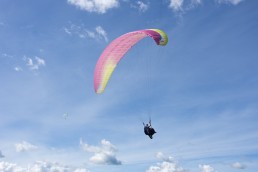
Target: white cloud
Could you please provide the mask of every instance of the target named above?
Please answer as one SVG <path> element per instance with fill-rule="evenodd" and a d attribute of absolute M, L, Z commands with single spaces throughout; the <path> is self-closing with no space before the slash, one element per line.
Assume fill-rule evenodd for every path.
<path fill-rule="evenodd" d="M 18 72 L 23 71 L 23 69 L 21 67 L 17 66 L 13 68 L 15 69 L 14 70 Z"/>
<path fill-rule="evenodd" d="M 64 30 L 67 34 L 72 35 L 72 33 L 70 29 L 65 27 L 64 26 Z"/>
<path fill-rule="evenodd" d="M 119 1 L 117 0 L 68 0 L 68 4 L 69 3 L 78 7 L 83 10 L 90 12 L 94 12 L 104 14 L 102 13 L 106 13 L 107 10 L 118 7 L 119 5 Z"/>
<path fill-rule="evenodd" d="M 170 156 L 165 156 L 162 152 L 158 152 L 156 155 L 157 158 L 161 160 L 169 162 L 173 162 L 174 160 L 174 158 Z"/>
<path fill-rule="evenodd" d="M 146 4 L 140 1 L 137 1 L 137 3 L 139 6 L 139 10 L 140 12 L 144 12 L 148 10 L 149 7 L 148 4 Z"/>
<path fill-rule="evenodd" d="M 25 169 L 24 169 L 20 167 L 15 164 L 1 161 L 0 164 L 0 171 L 3 172 L 25 172 Z"/>
<path fill-rule="evenodd" d="M 36 56 L 35 58 L 36 62 L 37 65 L 41 66 L 45 66 L 45 61 L 43 59 Z"/>
<path fill-rule="evenodd" d="M 15 148 L 17 152 L 21 152 L 34 150 L 38 149 L 38 147 L 29 143 L 25 141 L 21 142 L 23 143 L 19 143 L 15 144 Z"/>
<path fill-rule="evenodd" d="M 73 35 L 78 36 L 78 37 L 83 39 L 90 38 L 98 40 L 105 40 L 105 42 L 108 42 L 108 39 L 106 31 L 100 26 L 98 26 L 92 31 L 86 28 L 82 25 L 69 24 L 71 25 L 68 27 L 64 27 L 64 30 L 67 34 L 72 36 Z"/>
<path fill-rule="evenodd" d="M 31 167 L 28 167 L 29 172 L 30 171 L 37 172 L 47 172 L 45 171 L 50 172 L 67 172 L 69 171 L 69 167 L 65 166 L 55 162 L 55 163 L 50 162 L 39 161 L 35 162 Z"/>
<path fill-rule="evenodd" d="M 194 8 L 202 3 L 202 0 L 191 0 L 190 5 L 189 3 L 186 9 L 189 9 L 187 10 Z"/>
<path fill-rule="evenodd" d="M 170 0 L 169 7 L 169 8 L 173 8 L 171 9 L 176 12 L 180 12 L 191 9 L 197 6 L 202 3 L 203 0 L 193 0 L 189 1 L 181 0 Z M 216 2 L 220 4 L 231 4 L 236 5 L 245 0 L 213 0 Z"/>
<path fill-rule="evenodd" d="M 131 5 L 132 8 L 135 8 L 139 10 L 139 12 L 146 12 L 148 10 L 149 6 L 148 4 L 141 1 L 137 1 L 136 3 Z"/>
<path fill-rule="evenodd" d="M 215 0 L 219 3 L 227 3 L 228 4 L 229 3 L 235 5 L 239 4 L 241 2 L 245 0 Z"/>
<path fill-rule="evenodd" d="M 26 64 L 29 66 L 33 66 L 33 62 L 31 58 L 26 58 Z"/>
<path fill-rule="evenodd" d="M 149 169 L 145 172 L 185 172 L 185 171 L 182 167 L 178 167 L 176 163 L 171 162 L 167 162 L 165 161 L 161 163 L 157 163 L 157 166 L 153 166 L 149 167 Z"/>
<path fill-rule="evenodd" d="M 83 168 L 75 168 L 71 167 L 55 162 L 38 161 L 36 162 L 31 165 L 29 164 L 26 168 L 22 167 L 21 167 L 16 164 L 11 163 L 2 161 L 1 163 L 0 161 L 0 171 L 3 172 L 29 172 L 27 171 L 36 172 L 89 172 L 87 169 Z"/>
<path fill-rule="evenodd" d="M 32 70 L 38 70 L 41 66 L 45 66 L 46 65 L 45 60 L 39 57 L 35 56 L 34 60 L 31 58 L 24 56 L 24 61 L 25 61 L 27 66 Z"/>
<path fill-rule="evenodd" d="M 182 9 L 183 4 L 184 0 L 170 0 L 170 2 L 169 7 L 173 9 L 175 11 L 181 11 Z"/>
<path fill-rule="evenodd" d="M 96 29 L 96 31 L 100 38 L 104 38 L 105 41 L 108 42 L 107 34 L 105 30 L 100 26 L 97 26 Z"/>
<path fill-rule="evenodd" d="M 202 171 L 203 172 L 215 172 L 214 168 L 209 165 L 203 164 L 205 165 L 199 165 L 199 167 Z"/>
<path fill-rule="evenodd" d="M 13 55 L 11 55 L 6 53 L 2 53 L 2 57 L 9 58 L 13 58 Z"/>
<path fill-rule="evenodd" d="M 202 0 L 192 0 L 191 2 L 194 4 L 200 4 Z"/>
<path fill-rule="evenodd" d="M 245 169 L 247 167 L 245 165 L 240 163 L 241 162 L 236 162 L 232 164 L 231 167 L 238 169 Z"/>
<path fill-rule="evenodd" d="M 75 169 L 74 172 L 90 172 L 86 169 L 78 168 L 79 169 Z"/>
<path fill-rule="evenodd" d="M 179 166 L 178 167 L 178 163 L 170 156 L 165 156 L 162 152 L 158 152 L 156 155 L 157 158 L 163 161 L 164 162 L 159 163 L 158 162 L 156 166 L 151 166 L 145 171 L 148 172 L 185 172 L 186 170 Z"/>
<path fill-rule="evenodd" d="M 104 139 L 102 140 L 101 141 L 101 146 L 94 146 L 88 145 L 86 142 L 85 144 L 81 138 L 80 143 L 80 144 L 83 150 L 89 152 L 94 153 L 94 154 L 90 159 L 91 162 L 97 164 L 117 165 L 123 164 L 121 162 L 121 161 L 116 158 L 116 156 L 115 152 L 117 152 L 117 148 L 108 141 Z"/>

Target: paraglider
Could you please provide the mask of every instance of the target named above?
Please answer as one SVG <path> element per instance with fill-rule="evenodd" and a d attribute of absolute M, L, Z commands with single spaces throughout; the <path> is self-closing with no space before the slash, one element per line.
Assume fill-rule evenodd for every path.
<path fill-rule="evenodd" d="M 144 129 L 144 133 L 150 137 L 150 139 L 152 139 L 154 134 L 156 133 L 155 129 L 154 128 L 153 129 L 151 125 L 151 121 L 150 119 L 149 124 L 144 124 L 144 123 L 143 121 Z"/>
<path fill-rule="evenodd" d="M 165 32 L 161 30 L 157 29 L 143 29 L 145 30 L 140 30 L 127 33 L 119 37 L 114 40 L 105 48 L 97 62 L 94 73 L 94 89 L 97 94 L 99 94 L 103 93 L 110 78 L 117 65 L 124 56 L 130 49 L 131 48 L 142 39 L 146 37 L 150 37 L 155 41 L 157 45 L 164 46 L 168 43 L 168 38 Z M 150 137 L 151 140 L 156 132 L 153 127 L 152 129 L 151 123 L 151 119 L 148 124 L 145 125 L 143 122 L 144 128 L 144 133 Z"/>
<path fill-rule="evenodd" d="M 164 46 L 167 44 L 168 40 L 166 33 L 161 30 L 157 29 L 146 29 L 144 30 L 140 30 L 127 33 L 117 38 L 110 43 L 102 53 L 96 64 L 94 75 L 94 86 L 95 92 L 99 94 L 103 93 L 110 78 L 114 70 L 119 62 L 122 58 L 128 51 L 129 49 L 142 39 L 148 36 L 152 38 L 156 43 L 158 45 Z"/>

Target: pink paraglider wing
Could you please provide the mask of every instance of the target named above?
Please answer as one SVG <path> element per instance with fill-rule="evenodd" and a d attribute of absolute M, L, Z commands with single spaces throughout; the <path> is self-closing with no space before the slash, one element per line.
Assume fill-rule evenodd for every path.
<path fill-rule="evenodd" d="M 157 45 L 166 45 L 168 41 L 167 35 L 162 31 L 157 29 L 148 29 L 144 30 L 141 30 L 127 33 L 117 38 L 110 43 L 103 52 L 100 57 L 96 65 L 94 75 L 94 88 L 96 93 L 102 93 L 104 90 L 115 68 L 121 59 L 130 48 L 142 39 L 148 36 L 150 36 L 155 41 Z"/>

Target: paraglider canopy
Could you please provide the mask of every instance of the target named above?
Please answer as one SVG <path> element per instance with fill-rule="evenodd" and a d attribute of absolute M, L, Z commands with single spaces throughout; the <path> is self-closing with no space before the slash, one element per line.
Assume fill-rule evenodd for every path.
<path fill-rule="evenodd" d="M 103 93 L 110 78 L 115 68 L 119 62 L 129 49 L 142 39 L 148 36 L 152 38 L 156 43 L 158 45 L 164 46 L 167 44 L 168 40 L 166 33 L 158 29 L 146 29 L 144 30 L 140 30 L 127 33 L 117 38 L 110 43 L 105 49 L 98 60 L 95 68 L 94 77 L 94 86 L 95 92 L 99 94 Z"/>

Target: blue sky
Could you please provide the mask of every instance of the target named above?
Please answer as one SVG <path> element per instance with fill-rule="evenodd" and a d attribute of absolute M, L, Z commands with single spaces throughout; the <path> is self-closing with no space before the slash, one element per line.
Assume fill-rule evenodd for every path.
<path fill-rule="evenodd" d="M 105 171 L 122 172 L 140 171 L 151 172 L 231 172 L 235 171 L 252 172 L 258 169 L 258 66 L 258 10 L 258 2 L 254 0 L 162 0 L 158 1 L 152 0 L 133 1 L 125 0 L 60 0 L 56 1 L 48 0 L 41 1 L 29 0 L 1 0 L 0 5 L 0 164 L 0 171 L 7 172 L 42 171 L 79 172 L 101 172 Z M 170 39 L 166 47 L 158 47 L 149 37 L 141 41 L 127 53 L 116 69 L 103 95 L 95 94 L 93 86 L 93 74 L 96 63 L 103 50 L 112 40 L 125 33 L 146 28 L 157 28 L 165 31 Z M 152 140 L 143 134 L 142 121 L 147 122 L 150 116 L 157 133 Z"/>

